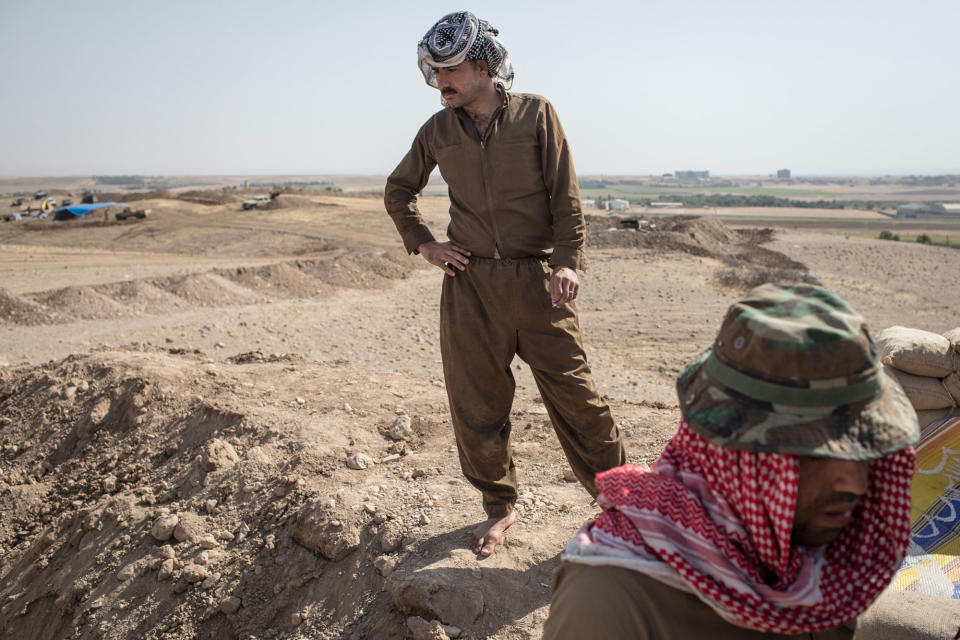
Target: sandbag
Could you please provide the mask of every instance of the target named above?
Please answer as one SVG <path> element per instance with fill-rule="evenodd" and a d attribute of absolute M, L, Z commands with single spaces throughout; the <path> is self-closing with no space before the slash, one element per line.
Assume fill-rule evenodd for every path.
<path fill-rule="evenodd" d="M 899 592 L 888 588 L 858 619 L 854 640 L 954 640 L 960 630 L 960 600 L 912 592 Z"/>
<path fill-rule="evenodd" d="M 877 336 L 876 340 L 879 347 L 882 363 L 891 365 L 897 369 L 914 375 L 941 378 L 960 370 L 960 355 L 953 348 L 949 339 L 941 335 L 917 329 L 895 326 L 883 330 Z"/>
<path fill-rule="evenodd" d="M 921 435 L 923 435 L 927 426 L 934 424 L 938 424 L 943 420 L 953 415 L 956 411 L 949 408 L 941 408 L 943 409 L 922 410 L 916 412 L 921 431 Z"/>
<path fill-rule="evenodd" d="M 956 373 L 953 373 L 943 379 L 943 384 L 952 397 L 955 405 L 960 405 L 960 374 Z"/>
<path fill-rule="evenodd" d="M 947 332 L 942 335 L 948 339 L 956 353 L 960 354 L 960 326 Z"/>
<path fill-rule="evenodd" d="M 884 367 L 900 384 L 909 400 L 916 411 L 947 408 L 955 406 L 954 400 L 944 385 L 943 381 L 939 378 L 914 375 L 888 366 Z"/>

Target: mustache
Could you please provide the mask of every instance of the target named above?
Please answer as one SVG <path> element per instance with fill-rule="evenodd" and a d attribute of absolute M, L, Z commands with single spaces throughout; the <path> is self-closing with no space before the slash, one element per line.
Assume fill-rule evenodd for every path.
<path fill-rule="evenodd" d="M 458 92 L 454 89 L 450 88 L 445 88 L 441 90 L 441 94 L 444 95 L 450 95 L 455 94 Z"/>
<path fill-rule="evenodd" d="M 848 492 L 832 492 L 817 501 L 815 507 L 817 511 L 825 511 L 831 509 L 841 509 L 845 507 L 854 508 L 859 505 L 862 496 Z"/>

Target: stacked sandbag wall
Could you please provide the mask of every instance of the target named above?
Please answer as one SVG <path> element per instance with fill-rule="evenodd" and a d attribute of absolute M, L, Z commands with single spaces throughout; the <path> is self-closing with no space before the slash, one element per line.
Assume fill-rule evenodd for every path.
<path fill-rule="evenodd" d="M 917 413 L 921 429 L 930 424 L 954 415 L 960 415 L 960 340 L 960 328 L 954 329 L 942 335 L 917 329 L 896 326 L 880 331 L 877 337 L 882 362 L 901 385 Z"/>

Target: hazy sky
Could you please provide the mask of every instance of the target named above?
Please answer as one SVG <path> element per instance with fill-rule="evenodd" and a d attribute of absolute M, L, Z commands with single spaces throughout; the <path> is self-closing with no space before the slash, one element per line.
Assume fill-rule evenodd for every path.
<path fill-rule="evenodd" d="M 439 93 L 425 84 L 416 66 L 416 43 L 429 26 L 446 12 L 468 8 L 498 27 L 517 69 L 514 91 L 543 94 L 554 103 L 569 138 L 579 174 L 651 174 L 683 169 L 708 169 L 717 174 L 769 173 L 786 166 L 798 174 L 855 173 L 960 173 L 960 1 L 656 1 L 488 1 L 472 6 L 447 2 L 346 1 L 0 0 L 0 175 L 199 174 L 380 174 L 390 172 L 405 152 L 420 125 L 439 107 Z"/>

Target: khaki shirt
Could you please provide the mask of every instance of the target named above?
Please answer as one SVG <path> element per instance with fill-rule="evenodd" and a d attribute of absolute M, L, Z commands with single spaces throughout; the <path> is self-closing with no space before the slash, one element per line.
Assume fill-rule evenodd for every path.
<path fill-rule="evenodd" d="M 549 617 L 544 628 L 543 640 L 629 639 L 636 640 L 708 639 L 713 640 L 851 640 L 857 621 L 827 631 L 788 635 L 757 631 L 739 627 L 727 622 L 696 596 L 670 587 L 644 574 L 623 568 L 608 566 L 591 566 L 564 561 L 554 576 Z"/>
<path fill-rule="evenodd" d="M 510 258 L 545 257 L 552 248 L 551 266 L 583 267 L 584 221 L 580 203 L 579 190 L 568 143 L 554 109 L 546 99 L 536 95 L 504 93 L 504 105 L 494 117 L 482 139 L 468 119 L 465 123 L 460 109 L 445 108 L 430 118 L 419 131 L 410 150 L 387 180 L 384 203 L 402 237 L 406 249 L 413 254 L 421 243 L 435 240 L 423 221 L 417 205 L 417 196 L 425 186 L 434 167 L 438 165 L 449 190 L 450 208 L 449 240 L 476 256 Z"/>

